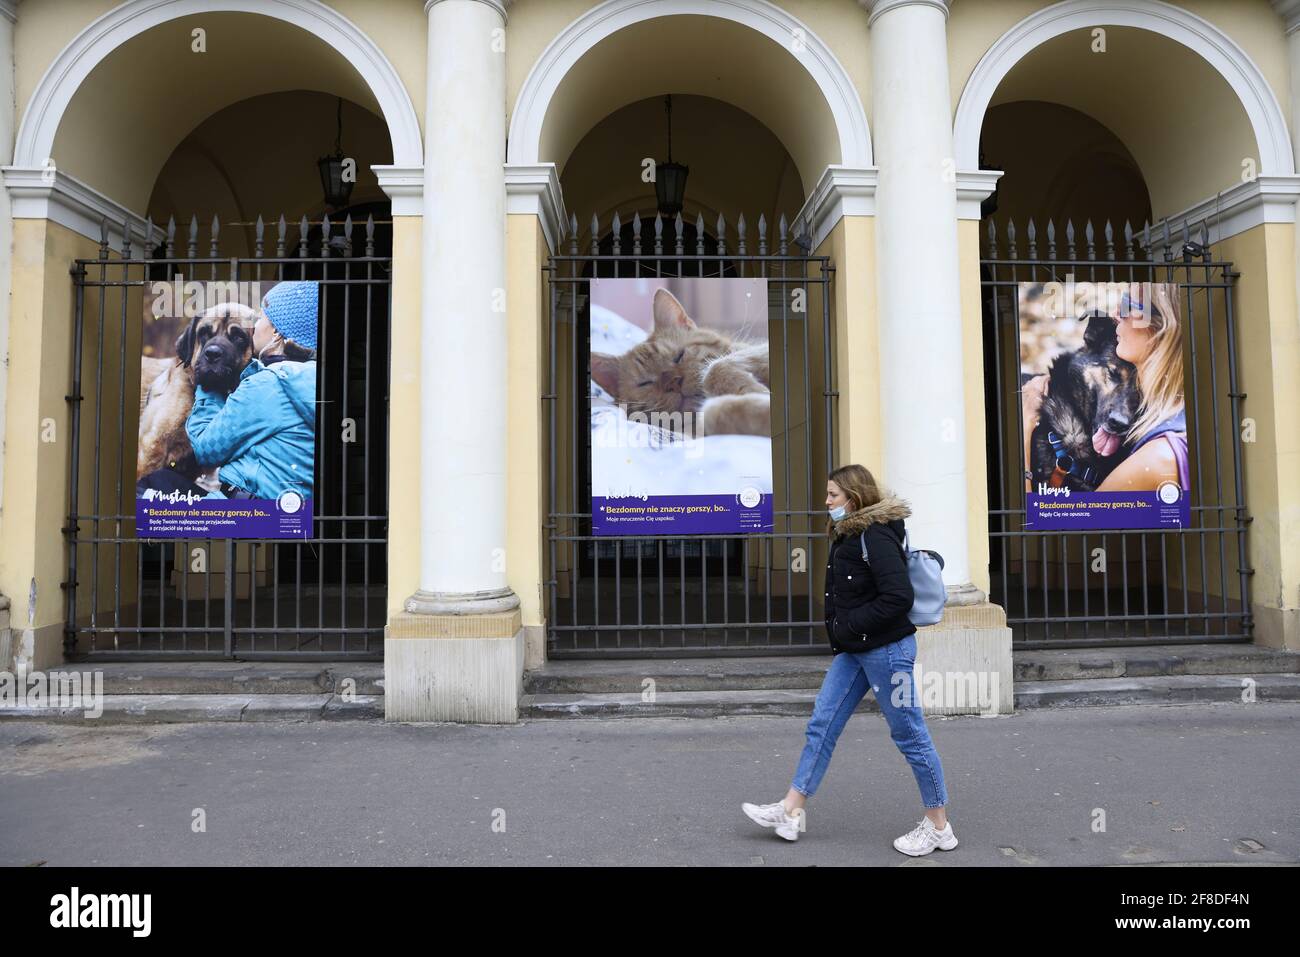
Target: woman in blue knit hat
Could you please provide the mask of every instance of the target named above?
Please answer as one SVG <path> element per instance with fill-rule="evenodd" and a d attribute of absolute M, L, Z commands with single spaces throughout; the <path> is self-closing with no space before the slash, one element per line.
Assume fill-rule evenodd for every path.
<path fill-rule="evenodd" d="M 291 489 L 308 499 L 312 496 L 315 432 L 316 366 L 315 356 L 319 311 L 319 283 L 311 281 L 277 283 L 263 298 L 261 311 L 253 329 L 253 357 L 243 371 L 237 388 L 227 396 L 199 387 L 186 427 L 198 466 L 206 470 L 217 465 L 221 489 L 207 496 L 272 499 Z"/>

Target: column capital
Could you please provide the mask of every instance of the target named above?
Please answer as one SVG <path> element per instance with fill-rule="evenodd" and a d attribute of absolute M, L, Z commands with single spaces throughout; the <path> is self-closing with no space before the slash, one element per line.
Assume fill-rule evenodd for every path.
<path fill-rule="evenodd" d="M 477 0 L 477 2 L 485 3 L 497 10 L 500 14 L 504 22 L 508 20 L 508 8 L 515 0 Z M 425 0 L 424 10 L 427 17 L 432 6 L 444 0 Z"/>
<path fill-rule="evenodd" d="M 1286 34 L 1289 35 L 1300 28 L 1300 0 L 1271 0 L 1272 7 L 1277 15 L 1283 20 Z"/>
<path fill-rule="evenodd" d="M 860 5 L 869 12 L 868 26 L 872 25 L 880 17 L 893 9 L 915 5 L 932 7 L 938 9 L 947 18 L 949 11 L 951 0 L 859 0 Z"/>
<path fill-rule="evenodd" d="M 808 235 L 811 250 L 817 250 L 842 217 L 852 215 L 875 216 L 875 197 L 878 175 L 877 167 L 855 168 L 831 164 L 823 172 L 808 199 L 791 222 L 791 237 L 797 242 L 800 236 Z"/>
<path fill-rule="evenodd" d="M 145 236 L 147 219 L 52 165 L 32 168 L 13 166 L 0 167 L 0 175 L 10 196 L 12 219 L 43 219 L 55 222 L 93 241 L 100 241 L 107 221 L 110 248 L 120 249 L 126 233 L 135 249 L 160 237 L 159 226 L 153 225 L 151 235 Z"/>
<path fill-rule="evenodd" d="M 420 216 L 423 212 L 423 199 L 424 173 L 423 166 L 403 166 L 374 164 L 370 168 L 375 174 L 380 187 L 389 198 L 392 206 L 392 214 L 396 216 Z"/>
<path fill-rule="evenodd" d="M 507 214 L 526 214 L 536 216 L 540 221 L 549 250 L 553 255 L 561 252 L 560 244 L 569 228 L 558 174 L 554 163 L 530 164 L 508 164 L 504 165 Z"/>

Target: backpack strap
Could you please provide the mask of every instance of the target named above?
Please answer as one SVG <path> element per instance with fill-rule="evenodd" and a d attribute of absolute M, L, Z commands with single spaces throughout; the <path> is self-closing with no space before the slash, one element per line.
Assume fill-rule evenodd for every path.
<path fill-rule="evenodd" d="M 869 560 L 864 529 L 860 537 L 862 558 L 869 566 Z M 900 543 L 905 564 L 910 553 L 907 544 L 908 534 L 906 530 Z M 886 525 L 885 527 L 892 533 L 893 529 Z"/>

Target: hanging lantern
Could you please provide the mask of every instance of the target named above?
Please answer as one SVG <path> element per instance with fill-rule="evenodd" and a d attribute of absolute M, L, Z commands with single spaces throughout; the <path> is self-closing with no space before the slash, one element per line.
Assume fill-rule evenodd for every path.
<path fill-rule="evenodd" d="M 338 101 L 336 142 L 334 155 L 319 158 L 318 165 L 325 203 L 329 208 L 338 209 L 347 205 L 355 182 L 344 180 L 344 156 L 341 146 L 342 108 L 342 97 Z"/>
<path fill-rule="evenodd" d="M 689 168 L 672 160 L 671 147 L 671 95 L 666 95 L 665 100 L 665 107 L 668 118 L 668 158 L 666 162 L 656 162 L 655 186 L 658 211 L 667 218 L 675 217 L 683 208 L 685 189 Z"/>

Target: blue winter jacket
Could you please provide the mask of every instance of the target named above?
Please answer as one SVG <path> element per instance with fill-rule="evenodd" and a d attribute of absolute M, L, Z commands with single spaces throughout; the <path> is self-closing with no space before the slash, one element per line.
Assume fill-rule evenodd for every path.
<path fill-rule="evenodd" d="M 316 362 L 280 361 L 269 366 L 253 358 L 241 374 L 239 385 L 227 398 L 198 386 L 186 428 L 197 462 L 205 469 L 219 464 L 218 479 L 251 493 L 257 499 L 274 499 L 290 488 L 308 498 L 312 497 L 316 382 Z M 219 492 L 211 492 L 207 498 L 225 497 Z"/>

